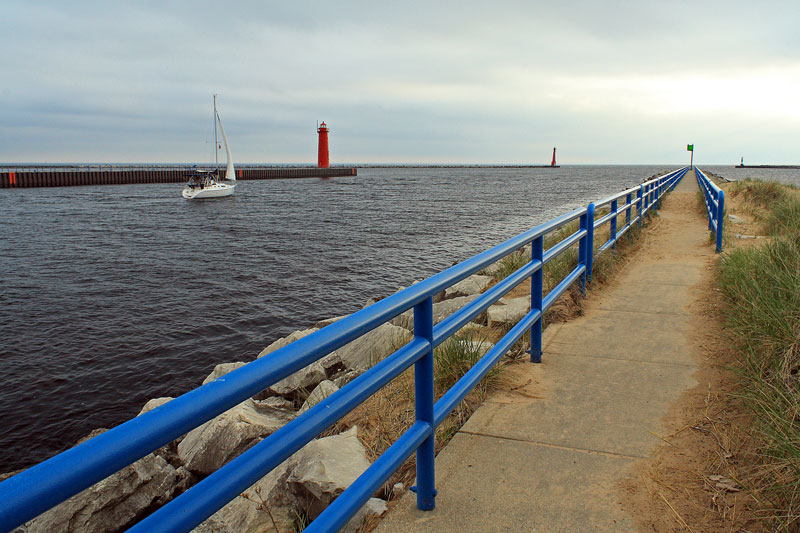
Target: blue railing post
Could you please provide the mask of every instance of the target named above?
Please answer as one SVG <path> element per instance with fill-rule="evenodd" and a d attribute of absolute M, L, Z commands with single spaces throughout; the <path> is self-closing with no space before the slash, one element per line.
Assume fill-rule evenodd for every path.
<path fill-rule="evenodd" d="M 414 307 L 414 331 L 415 337 L 424 339 L 429 342 L 428 352 L 415 363 L 415 401 L 416 421 L 431 425 L 431 434 L 422 443 L 416 453 L 417 493 L 417 508 L 424 511 L 435 509 L 435 476 L 434 461 L 435 453 L 434 420 L 434 369 L 433 346 L 433 298 L 429 296 Z"/>
<path fill-rule="evenodd" d="M 611 204 L 611 212 L 613 216 L 610 221 L 610 238 L 613 239 L 612 249 L 615 250 L 616 248 L 617 234 L 617 220 L 618 200 L 614 199 Z"/>
<path fill-rule="evenodd" d="M 663 189 L 663 182 L 664 178 L 659 178 L 657 183 L 656 190 L 656 212 L 661 206 L 661 197 Z"/>
<path fill-rule="evenodd" d="M 643 222 L 643 211 L 644 205 L 643 207 L 644 193 L 644 186 L 645 185 L 641 184 L 639 189 L 637 192 L 637 200 L 638 220 L 638 224 L 641 229 Z"/>
<path fill-rule="evenodd" d="M 542 322 L 543 318 L 541 315 L 533 325 L 530 331 L 530 360 L 534 363 L 541 363 L 542 349 Z M 544 264 L 532 275 L 531 282 L 531 310 L 542 309 L 543 291 L 543 276 Z M 532 241 L 532 261 L 541 263 L 543 259 L 543 237 L 540 236 Z"/>
<path fill-rule="evenodd" d="M 586 283 L 591 283 L 591 276 L 593 256 L 594 213 L 595 209 L 594 203 L 590 203 L 587 207 L 587 212 L 580 217 L 580 229 L 586 232 L 579 242 L 579 252 L 578 263 L 584 265 L 585 271 L 581 278 L 581 293 L 585 296 Z"/>
<path fill-rule="evenodd" d="M 723 223 L 724 213 L 724 191 L 720 190 L 718 194 L 718 203 L 717 212 L 716 229 L 717 227 L 716 236 L 716 252 L 719 253 L 722 251 Z"/>
<path fill-rule="evenodd" d="M 631 206 L 632 194 L 630 193 L 626 195 L 626 204 L 627 206 L 626 211 L 625 222 L 626 226 L 630 223 L 631 215 Z"/>

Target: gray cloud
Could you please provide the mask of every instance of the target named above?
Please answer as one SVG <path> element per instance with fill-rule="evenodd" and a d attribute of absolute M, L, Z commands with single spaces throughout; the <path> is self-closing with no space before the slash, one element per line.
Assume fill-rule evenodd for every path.
<path fill-rule="evenodd" d="M 794 95 L 800 82 L 800 39 L 796 30 L 800 9 L 792 2 L 516 2 L 486 3 L 242 2 L 32 3 L 12 0 L 0 7 L 0 44 L 2 51 L 0 161 L 205 161 L 211 152 L 211 93 L 219 93 L 220 112 L 236 159 L 243 162 L 314 162 L 317 119 L 330 123 L 333 162 L 427 162 L 514 163 L 545 162 L 555 144 L 564 163 L 654 163 L 683 161 L 685 143 L 694 141 L 706 163 L 732 163 L 742 154 L 752 161 L 795 162 L 800 109 Z"/>

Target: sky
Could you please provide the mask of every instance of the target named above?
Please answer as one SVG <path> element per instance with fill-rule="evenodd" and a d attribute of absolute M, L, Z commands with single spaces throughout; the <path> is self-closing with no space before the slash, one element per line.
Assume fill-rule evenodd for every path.
<path fill-rule="evenodd" d="M 0 162 L 210 162 L 214 159 L 212 104 L 213 93 L 236 163 L 316 163 L 318 120 L 330 127 L 330 152 L 332 164 L 389 163 L 548 164 L 555 145 L 560 164 L 653 164 L 689 162 L 685 144 L 694 143 L 697 164 L 767 163 L 800 165 L 800 1 L 634 1 L 416 2 L 332 1 L 108 2 L 2 0 L 0 12 Z"/>

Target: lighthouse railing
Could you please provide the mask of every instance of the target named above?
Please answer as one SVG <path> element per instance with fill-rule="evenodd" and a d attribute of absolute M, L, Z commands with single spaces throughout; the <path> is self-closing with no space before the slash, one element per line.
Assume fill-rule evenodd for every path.
<path fill-rule="evenodd" d="M 404 312 L 413 309 L 414 323 L 413 339 L 348 384 L 267 437 L 134 526 L 131 531 L 190 531 L 408 368 L 414 366 L 416 414 L 413 425 L 307 527 L 306 531 L 332 531 L 342 527 L 411 454 L 417 452 L 417 505 L 422 510 L 435 507 L 434 430 L 524 334 L 531 331 L 531 360 L 541 360 L 541 331 L 543 314 L 573 283 L 587 281 L 592 259 L 595 204 L 589 204 L 539 225 L 488 250 L 359 311 L 95 437 L 0 483 L 0 531 L 11 530 L 134 462 Z M 435 403 L 433 387 L 434 349 L 516 286 L 530 278 L 532 308 Z M 433 296 L 530 244 L 531 259 L 463 308 L 437 323 L 433 323 Z M 546 294 L 542 291 L 543 266 L 577 244 L 579 249 L 577 265 Z M 667 180 L 652 180 L 642 185 L 646 200 L 637 200 L 640 212 L 663 196 L 686 172 L 672 172 Z M 544 238 L 576 219 L 580 221 L 580 228 L 544 250 Z"/>

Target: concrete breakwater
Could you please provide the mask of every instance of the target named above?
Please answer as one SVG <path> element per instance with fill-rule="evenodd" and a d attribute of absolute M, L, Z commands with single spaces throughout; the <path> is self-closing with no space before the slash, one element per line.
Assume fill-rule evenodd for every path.
<path fill-rule="evenodd" d="M 164 183 L 183 183 L 199 168 L 194 166 L 146 167 L 107 165 L 100 166 L 47 166 L 0 168 L 0 188 L 56 187 L 65 186 Z M 322 178 L 357 175 L 357 169 L 353 167 L 335 167 L 331 168 L 299 167 L 280 168 L 264 166 L 244 166 L 236 170 L 238 180 L 290 179 L 295 178 Z"/>

